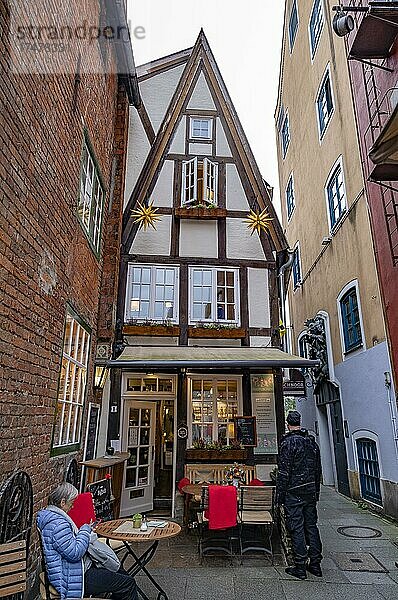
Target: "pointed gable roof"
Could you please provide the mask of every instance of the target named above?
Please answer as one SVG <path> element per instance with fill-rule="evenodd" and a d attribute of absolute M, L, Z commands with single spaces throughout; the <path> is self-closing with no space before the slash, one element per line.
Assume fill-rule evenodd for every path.
<path fill-rule="evenodd" d="M 276 252 L 286 249 L 288 245 L 271 200 L 270 188 L 264 182 L 233 104 L 205 35 L 202 29 L 192 50 L 189 58 L 152 146 L 133 191 L 126 205 L 124 213 L 122 243 L 127 252 L 130 247 L 137 228 L 130 217 L 131 209 L 139 202 L 144 202 L 150 192 L 152 186 L 166 155 L 174 132 L 178 124 L 182 109 L 195 81 L 195 77 L 200 70 L 204 71 L 213 89 L 215 100 L 228 126 L 229 133 L 236 148 L 240 160 L 252 189 L 251 207 L 257 203 L 261 211 L 265 208 L 273 219 L 270 225 L 270 235 Z M 165 68 L 170 63 L 175 54 L 165 58 Z M 162 68 L 162 59 L 156 61 L 156 71 Z M 187 51 L 183 51 L 183 55 L 186 60 Z M 140 71 L 142 76 L 145 71 Z"/>

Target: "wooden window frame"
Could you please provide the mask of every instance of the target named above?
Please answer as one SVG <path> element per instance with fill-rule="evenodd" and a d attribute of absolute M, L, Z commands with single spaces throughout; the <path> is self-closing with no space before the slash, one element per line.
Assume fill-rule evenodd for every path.
<path fill-rule="evenodd" d="M 63 340 L 63 349 L 58 386 L 56 410 L 54 420 L 52 443 L 52 454 L 64 453 L 76 449 L 80 446 L 81 436 L 82 416 L 87 387 L 87 378 L 90 349 L 91 332 L 89 328 L 83 321 L 69 306 L 66 315 Z M 65 414 L 68 410 L 66 430 L 65 437 Z M 79 352 L 79 340 L 83 341 Z M 67 398 L 69 389 L 69 399 Z M 62 376 L 64 370 L 64 378 Z"/>
<path fill-rule="evenodd" d="M 189 268 L 189 324 L 206 323 L 222 323 L 240 326 L 239 285 L 239 269 L 227 267 L 193 266 Z M 207 271 L 211 272 L 211 286 L 204 287 L 211 287 L 211 297 L 210 301 L 211 307 L 211 316 L 207 318 L 193 318 L 194 308 L 194 271 Z M 227 302 L 217 302 L 218 287 L 217 282 L 217 272 L 232 272 L 234 276 L 234 295 L 235 319 L 218 318 L 218 304 L 224 304 L 227 308 Z M 200 303 L 205 303 L 205 300 Z"/>
<path fill-rule="evenodd" d="M 128 322 L 132 320 L 139 322 L 153 321 L 161 323 L 167 322 L 178 323 L 178 312 L 179 282 L 179 268 L 174 265 L 135 264 L 131 263 L 128 266 L 126 289 L 125 321 Z M 155 305 L 156 301 L 165 303 L 168 299 L 156 299 L 156 290 L 157 286 L 162 286 L 156 280 L 156 275 L 158 270 L 170 270 L 174 272 L 173 286 L 173 317 L 164 316 L 160 317 L 155 316 Z M 140 302 L 148 300 L 149 304 L 148 316 L 133 317 L 130 309 L 132 300 L 136 300 Z M 134 269 L 146 269 L 150 270 L 150 279 L 149 283 L 144 283 L 140 280 L 139 284 L 133 282 Z M 149 285 L 149 298 L 141 299 L 142 285 Z M 133 285 L 139 286 L 140 291 L 138 298 L 133 298 Z M 172 285 L 164 283 L 163 287 Z"/>
<path fill-rule="evenodd" d="M 184 207 L 201 203 L 218 206 L 218 163 L 214 162 L 207 158 L 201 158 L 196 157 L 182 162 L 181 206 Z M 198 177 L 199 171 L 202 171 L 202 189 L 201 198 L 199 198 L 199 192 Z"/>
<path fill-rule="evenodd" d="M 212 442 L 218 441 L 218 426 L 220 420 L 218 416 L 217 398 L 218 382 L 225 381 L 236 381 L 237 388 L 236 409 L 236 416 L 242 413 L 243 408 L 242 385 L 241 377 L 232 375 L 231 376 L 225 375 L 214 376 L 198 375 L 189 377 L 188 400 L 188 428 L 189 432 L 188 437 L 188 447 L 192 447 L 193 439 L 193 427 L 194 423 L 192 415 L 193 411 L 193 403 L 195 400 L 193 397 L 193 381 L 212 382 L 214 392 L 212 398 L 207 400 L 203 398 L 203 382 L 201 386 L 202 392 L 202 409 L 205 402 L 212 403 L 212 421 L 204 422 L 202 413 L 202 422 L 197 424 L 201 429 L 203 439 L 203 426 L 212 424 Z M 226 439 L 228 443 L 234 436 L 228 436 L 228 426 L 226 429 Z M 224 419 L 228 423 L 234 423 L 234 417 Z M 228 402 L 228 398 L 222 401 Z M 228 394 L 228 389 L 226 393 Z"/>
<path fill-rule="evenodd" d="M 83 144 L 81 163 L 79 196 L 77 210 L 78 219 L 93 250 L 98 257 L 100 249 L 105 199 L 105 190 L 97 162 L 92 148 L 86 135 Z"/>

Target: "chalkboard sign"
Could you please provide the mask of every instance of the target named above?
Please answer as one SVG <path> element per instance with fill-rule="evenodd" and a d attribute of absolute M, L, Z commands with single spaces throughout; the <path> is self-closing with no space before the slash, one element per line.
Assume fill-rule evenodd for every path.
<path fill-rule="evenodd" d="M 97 519 L 105 521 L 113 519 L 112 497 L 111 484 L 111 479 L 103 479 L 87 485 L 87 490 L 92 493 L 95 510 Z"/>
<path fill-rule="evenodd" d="M 256 416 L 237 416 L 235 419 L 235 437 L 243 446 L 256 447 L 257 443 L 256 428 Z"/>
<path fill-rule="evenodd" d="M 89 405 L 86 434 L 86 443 L 84 459 L 85 461 L 93 459 L 95 457 L 97 441 L 98 429 L 99 423 L 100 405 L 91 403 Z"/>

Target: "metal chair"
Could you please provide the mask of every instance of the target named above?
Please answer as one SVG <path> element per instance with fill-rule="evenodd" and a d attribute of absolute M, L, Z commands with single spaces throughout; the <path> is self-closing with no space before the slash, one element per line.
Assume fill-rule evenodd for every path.
<path fill-rule="evenodd" d="M 269 555 L 273 565 L 273 559 L 272 536 L 274 520 L 274 487 L 268 486 L 261 487 L 253 486 L 242 486 L 240 489 L 239 515 L 240 519 L 239 527 L 240 531 L 239 540 L 240 544 L 241 564 L 244 552 L 263 552 Z"/>
<path fill-rule="evenodd" d="M 198 548 L 201 564 L 203 557 L 207 554 L 220 552 L 229 555 L 232 565 L 233 547 L 233 539 L 238 540 L 237 530 L 237 526 L 230 527 L 226 529 L 214 530 L 209 529 L 209 519 L 205 516 L 205 512 L 211 510 L 209 506 L 209 486 L 202 486 L 201 505 L 198 514 L 198 527 L 199 537 Z"/>

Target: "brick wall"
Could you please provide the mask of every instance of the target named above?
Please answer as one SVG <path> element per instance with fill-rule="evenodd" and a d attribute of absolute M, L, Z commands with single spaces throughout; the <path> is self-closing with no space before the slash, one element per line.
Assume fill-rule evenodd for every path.
<path fill-rule="evenodd" d="M 16 468 L 25 470 L 31 477 L 34 495 L 34 513 L 45 504 L 48 493 L 62 478 L 72 454 L 50 458 L 50 450 L 60 365 L 65 314 L 67 302 L 92 329 L 86 408 L 92 396 L 93 364 L 104 247 L 118 254 L 118 234 L 117 225 L 121 210 L 118 195 L 122 195 L 122 183 L 118 178 L 124 176 L 125 126 L 128 109 L 123 88 L 119 88 L 115 74 L 86 75 L 82 68 L 79 84 L 74 81 L 80 51 L 81 63 L 100 74 L 102 57 L 97 40 L 88 47 L 77 43 L 62 56 L 65 73 L 60 75 L 15 74 L 11 72 L 12 40 L 6 38 L 10 23 L 9 4 L 0 0 L 0 116 L 0 452 L 0 484 Z M 84 127 L 88 132 L 106 189 L 103 235 L 110 234 L 109 246 L 103 239 L 99 261 L 92 251 L 76 215 Z M 76 22 L 98 22 L 99 0 L 60 1 L 34 2 L 39 10 L 47 11 L 49 6 L 62 17 L 63 11 L 76 16 Z M 116 154 L 118 168 L 111 215 L 109 208 L 113 154 Z M 37 557 L 37 542 L 34 526 L 31 555 L 34 564 Z M 113 278 L 107 273 L 107 297 L 112 298 Z M 119 261 L 113 256 L 105 261 L 110 270 Z M 106 60 L 115 62 L 111 51 Z"/>

